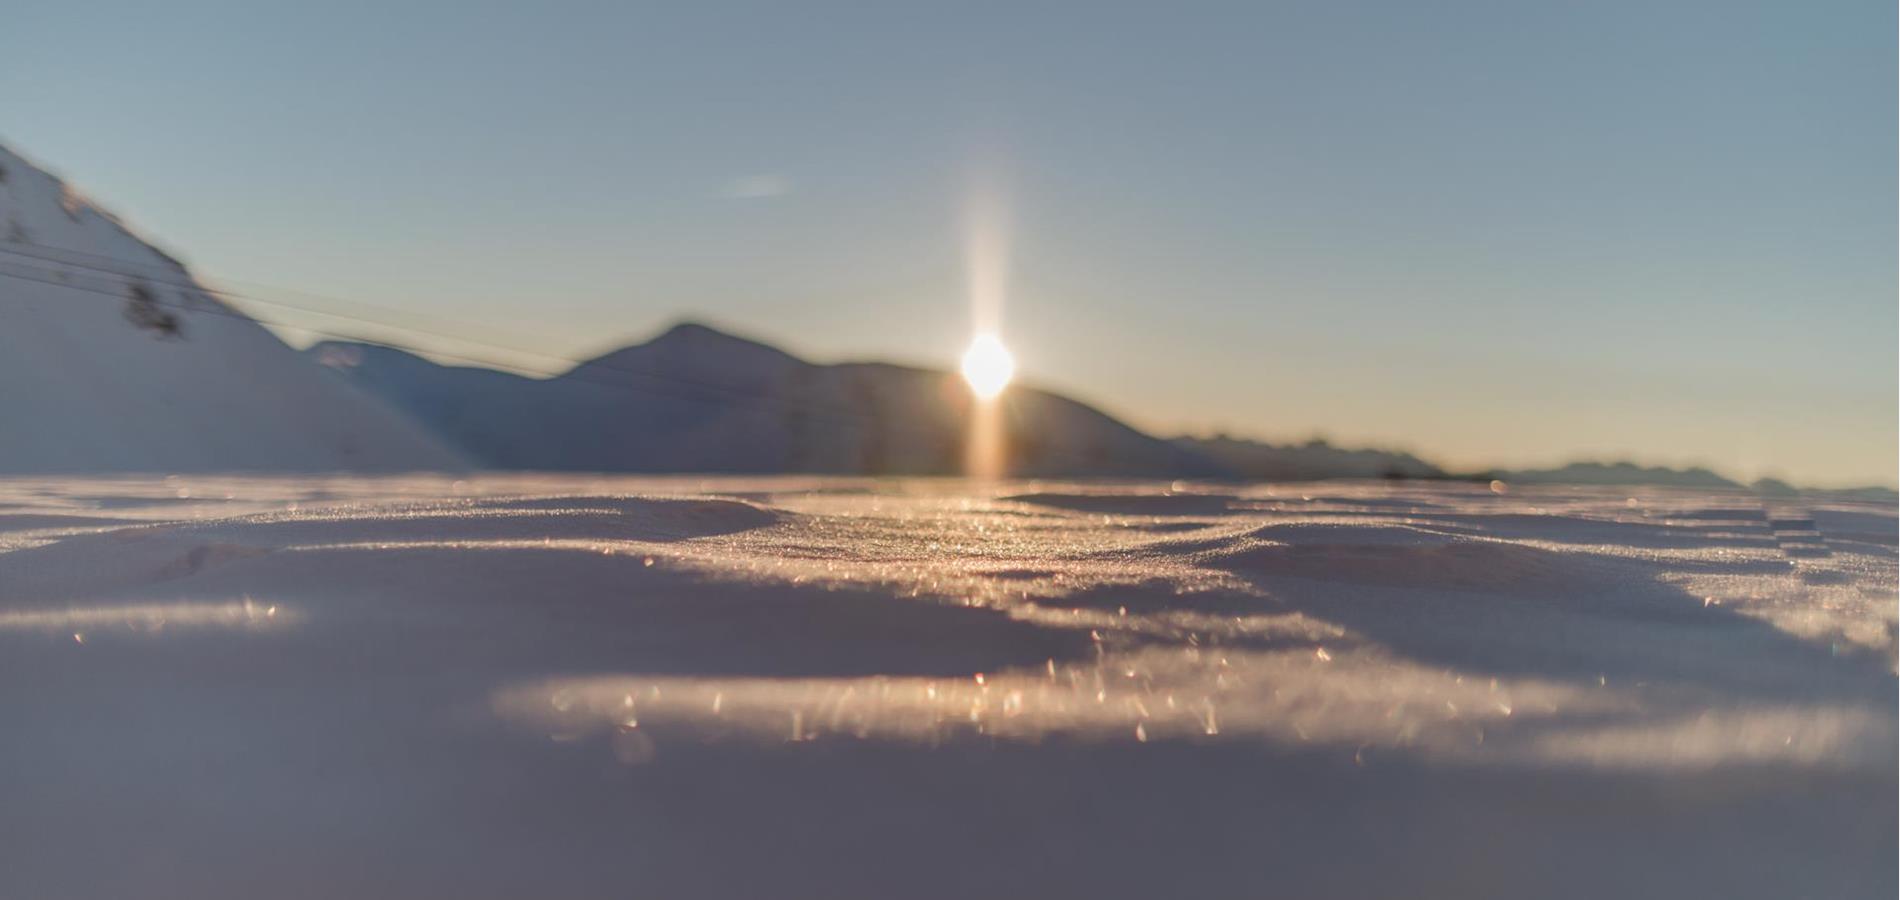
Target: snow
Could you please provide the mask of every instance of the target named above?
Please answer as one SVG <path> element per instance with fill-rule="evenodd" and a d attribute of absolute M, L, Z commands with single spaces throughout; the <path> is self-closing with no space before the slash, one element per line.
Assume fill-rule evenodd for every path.
<path fill-rule="evenodd" d="M 41 897 L 662 896 L 1893 896 L 1896 886 L 1895 509 L 1827 494 L 1769 498 L 1738 491 L 1354 482 L 1205 487 L 1193 483 L 420 476 L 0 479 L 0 721 L 0 869 L 9 895 Z"/>
<path fill-rule="evenodd" d="M 458 466 L 462 457 L 397 413 L 299 355 L 254 321 L 206 291 L 183 266 L 82 197 L 71 186 L 0 146 L 0 472 L 437 470 Z"/>

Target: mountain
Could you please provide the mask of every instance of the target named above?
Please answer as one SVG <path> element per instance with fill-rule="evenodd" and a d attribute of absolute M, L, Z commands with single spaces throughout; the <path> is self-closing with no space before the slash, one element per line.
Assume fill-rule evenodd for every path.
<path fill-rule="evenodd" d="M 1186 450 L 1208 457 L 1236 476 L 1247 479 L 1283 481 L 1364 477 L 1438 478 L 1447 476 L 1443 470 L 1408 453 L 1373 449 L 1347 449 L 1335 447 L 1320 438 L 1301 444 L 1277 445 L 1222 435 L 1207 438 L 1177 437 L 1173 443 Z"/>
<path fill-rule="evenodd" d="M 486 369 L 443 366 L 389 347 L 349 342 L 318 343 L 305 352 L 412 416 L 481 463 L 499 468 L 594 471 L 885 474 L 954 474 L 962 472 L 972 403 L 967 388 L 950 373 L 881 363 L 813 364 L 771 346 L 687 322 L 648 341 L 600 356 L 550 379 L 528 378 Z M 1144 434 L 1086 405 L 1045 391 L 1017 386 L 999 400 L 1010 475 L 1215 477 L 1227 471 L 1200 454 Z"/>
<path fill-rule="evenodd" d="M 318 344 L 301 356 L 239 310 L 206 291 L 183 265 L 57 178 L 0 144 L 0 475 L 72 472 L 389 471 L 457 469 L 472 464 L 499 468 L 590 471 L 899 474 L 960 474 L 972 410 L 968 390 L 949 373 L 880 363 L 814 364 L 765 344 L 690 323 L 547 378 L 528 378 L 489 369 L 443 366 L 400 350 L 349 341 Z M 1547 469 L 1456 475 L 1408 453 L 1337 448 L 1321 441 L 1281 446 L 1228 437 L 1156 439 L 1070 398 L 1018 386 L 999 401 L 1009 475 L 1196 477 L 1290 480 L 1356 477 L 1491 477 L 1520 482 L 1741 487 L 1712 471 L 1587 462 Z M 1774 495 L 1796 489 L 1767 479 L 1754 488 Z"/>
<path fill-rule="evenodd" d="M 1540 469 L 1504 470 L 1486 474 L 1508 482 L 1604 485 L 1644 485 L 1707 488 L 1739 488 L 1744 486 L 1706 468 L 1694 467 L 1679 469 L 1658 466 L 1648 467 L 1628 462 L 1575 462 L 1560 467 Z M 1775 488 L 1773 484 L 1758 486 L 1765 491 Z"/>
<path fill-rule="evenodd" d="M 123 471 L 386 471 L 455 468 L 465 464 L 461 456 L 405 417 L 304 359 L 257 323 L 206 291 L 180 262 L 153 246 L 61 180 L 0 145 L 0 474 Z"/>
<path fill-rule="evenodd" d="M 767 344 L 688 321 L 651 339 L 586 361 L 555 377 L 532 378 L 486 368 L 442 365 L 397 348 L 359 342 L 329 340 L 304 351 L 319 363 L 406 413 L 478 463 L 492 468 L 554 471 L 884 474 L 960 474 L 972 403 L 967 388 L 951 373 L 880 363 L 814 364 Z M 1322 440 L 1280 445 L 1227 436 L 1156 439 L 1076 400 L 1018 385 L 1000 399 L 1010 475 L 1039 477 L 1153 477 L 1293 481 L 1343 478 L 1496 479 L 1524 483 L 1635 484 L 1706 488 L 1742 487 L 1705 468 L 1646 467 L 1626 462 L 1579 462 L 1556 468 L 1455 472 L 1403 451 L 1341 448 Z M 1790 489 L 1765 481 L 1757 490 Z"/>

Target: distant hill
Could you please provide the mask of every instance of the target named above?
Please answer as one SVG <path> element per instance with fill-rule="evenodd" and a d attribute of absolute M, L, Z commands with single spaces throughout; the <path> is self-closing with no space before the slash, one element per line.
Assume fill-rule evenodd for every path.
<path fill-rule="evenodd" d="M 645 342 L 600 355 L 554 377 L 534 378 L 486 368 L 442 365 L 403 350 L 363 342 L 331 341 L 311 345 L 304 353 L 358 388 L 410 416 L 434 436 L 484 467 L 557 471 L 953 475 L 963 473 L 972 402 L 966 386 L 950 372 L 874 362 L 817 364 L 762 342 L 686 321 Z M 1319 439 L 1297 444 L 1275 444 L 1228 436 L 1155 438 L 1069 397 L 1018 385 L 1000 399 L 1008 475 L 1033 477 L 1150 477 L 1289 482 L 1341 478 L 1500 479 L 1508 482 L 1743 488 L 1774 494 L 1798 490 L 1769 478 L 1748 487 L 1705 468 L 1646 467 L 1626 462 L 1579 462 L 1555 468 L 1459 472 L 1399 450 L 1341 448 Z"/>
<path fill-rule="evenodd" d="M 1278 445 L 1220 435 L 1206 438 L 1184 437 L 1174 439 L 1176 446 L 1208 457 L 1237 477 L 1252 480 L 1306 480 L 1336 478 L 1379 478 L 1384 477 L 1435 478 L 1447 476 L 1443 470 L 1408 453 L 1373 449 L 1342 449 L 1318 439 L 1301 444 Z"/>
<path fill-rule="evenodd" d="M 641 344 L 608 353 L 552 378 L 528 378 L 486 369 L 444 366 L 396 349 L 351 342 L 322 342 L 305 351 L 367 391 L 406 411 L 435 433 L 486 465 L 498 468 L 585 471 L 886 474 L 957 474 L 964 470 L 964 444 L 972 403 L 966 387 L 951 373 L 880 363 L 813 364 L 768 345 L 687 322 Z M 1016 387 L 1000 400 L 1010 475 L 1220 477 L 1227 471 L 1200 453 L 1148 436 L 1084 404 L 1034 388 Z"/>
<path fill-rule="evenodd" d="M 1709 488 L 1739 488 L 1743 485 L 1702 467 L 1677 469 L 1665 467 L 1646 467 L 1627 462 L 1576 462 L 1561 467 L 1540 469 L 1500 470 L 1489 473 L 1492 477 L 1509 482 L 1530 483 L 1557 483 L 1599 485 L 1646 485 Z M 1764 482 L 1763 489 L 1773 486 Z"/>

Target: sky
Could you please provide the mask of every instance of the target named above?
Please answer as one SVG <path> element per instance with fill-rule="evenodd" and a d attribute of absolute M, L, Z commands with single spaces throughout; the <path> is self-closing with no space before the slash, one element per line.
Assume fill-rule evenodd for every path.
<path fill-rule="evenodd" d="M 972 231 L 1006 256 L 999 326 L 1027 382 L 1072 394 L 1148 430 L 1403 447 L 1450 466 L 1537 465 L 1616 457 L 1822 485 L 1895 484 L 1897 424 L 1895 5 L 1887 0 L 1846 2 L 1011 4 L 122 3 L 14 0 L 0 18 L 0 141 L 64 176 L 216 283 L 269 303 L 245 307 L 300 340 L 324 331 L 389 339 L 436 353 L 554 370 L 691 318 L 772 342 L 816 361 L 880 359 L 950 368 L 971 336 Z"/>

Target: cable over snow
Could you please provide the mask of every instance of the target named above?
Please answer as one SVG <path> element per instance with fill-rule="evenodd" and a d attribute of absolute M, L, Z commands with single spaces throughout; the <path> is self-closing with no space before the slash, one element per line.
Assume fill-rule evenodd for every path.
<path fill-rule="evenodd" d="M 293 351 L 257 323 L 204 289 L 178 261 L 147 242 L 60 179 L 0 146 L 0 473 L 268 471 L 399 471 L 459 468 L 462 457 L 404 417 Z"/>

